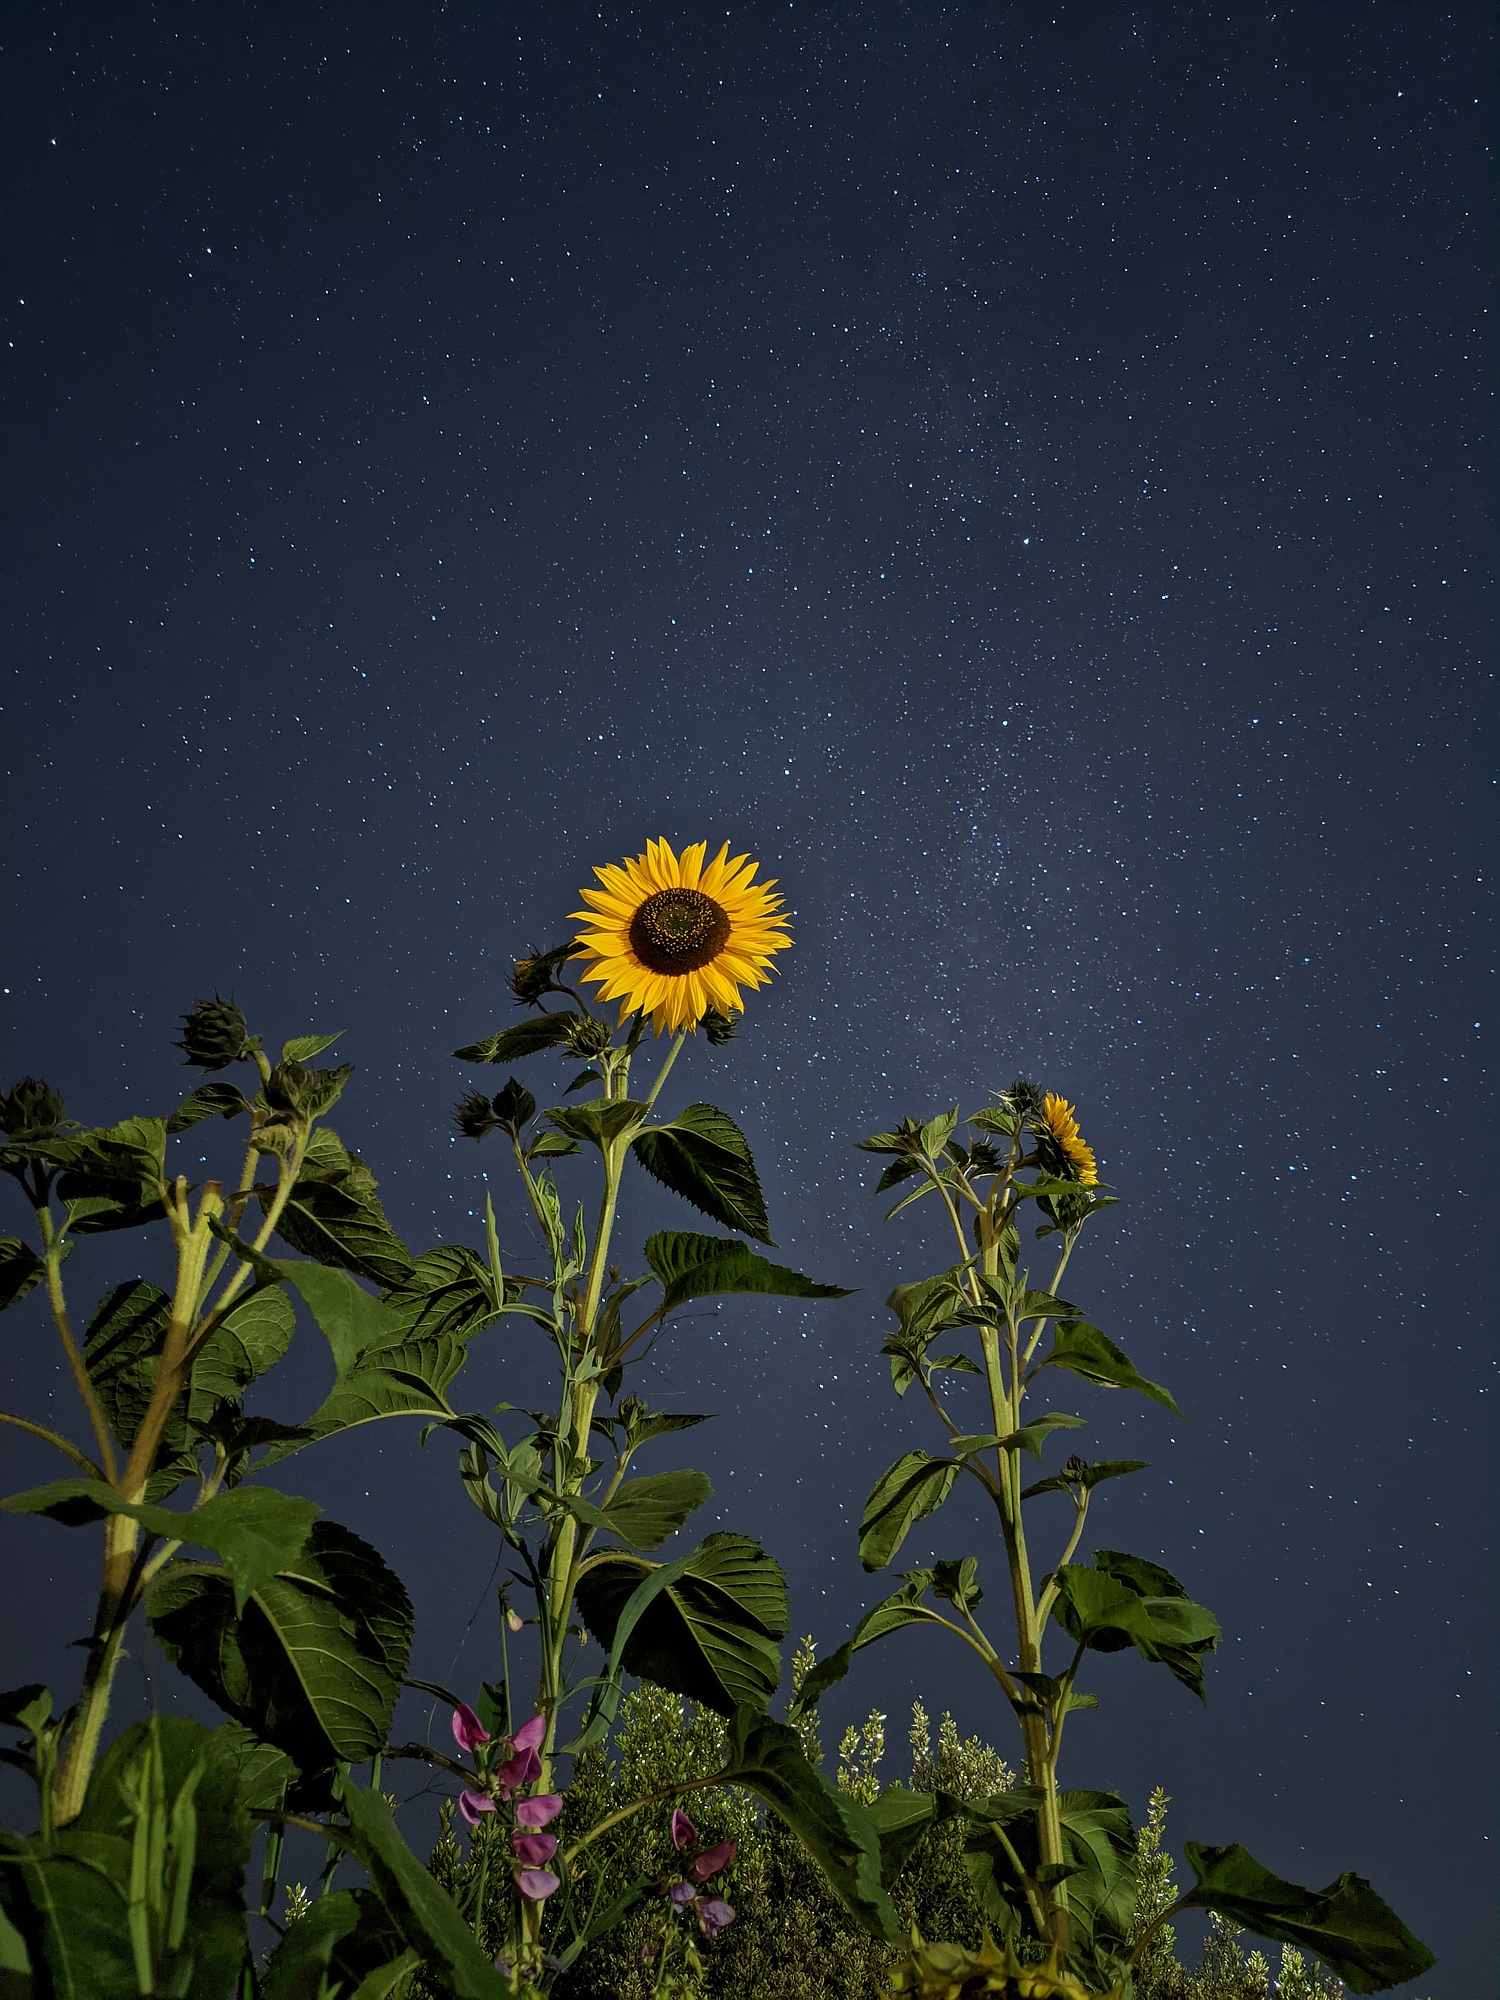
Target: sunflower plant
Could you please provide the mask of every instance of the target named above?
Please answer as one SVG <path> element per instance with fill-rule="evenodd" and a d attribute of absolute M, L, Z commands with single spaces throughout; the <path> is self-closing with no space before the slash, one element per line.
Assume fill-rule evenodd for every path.
<path fill-rule="evenodd" d="M 940 1433 L 940 1448 L 907 1450 L 878 1478 L 864 1505 L 858 1549 L 867 1572 L 892 1565 L 913 1529 L 965 1489 L 993 1525 L 1006 1607 L 998 1620 L 986 1609 L 978 1557 L 968 1552 L 912 1567 L 800 1687 L 792 1717 L 806 1716 L 862 1649 L 908 1626 L 944 1631 L 967 1649 L 1013 1714 L 1023 1749 L 1025 1782 L 982 1802 L 891 1786 L 871 1807 L 889 1863 L 944 1819 L 963 1822 L 967 1870 L 1002 1946 L 973 1957 L 952 1946 L 918 1949 L 892 1990 L 904 1992 L 1127 1993 L 1133 1964 L 1168 1918 L 1187 1907 L 1215 1911 L 1258 1933 L 1317 1953 L 1354 1992 L 1371 1993 L 1415 1976 L 1434 1960 L 1362 1878 L 1347 1873 L 1320 1893 L 1280 1880 L 1240 1847 L 1185 1846 L 1197 1885 L 1143 1928 L 1136 1924 L 1138 1844 L 1126 1801 L 1111 1791 L 1062 1788 L 1058 1769 L 1070 1717 L 1099 1703 L 1080 1681 L 1097 1656 L 1133 1649 L 1203 1700 L 1205 1660 L 1221 1639 L 1219 1622 L 1161 1564 L 1114 1549 L 1079 1557 L 1095 1491 L 1109 1481 L 1148 1470 L 1143 1460 L 1069 1457 L 1054 1470 L 1030 1479 L 1025 1464 L 1085 1421 L 1063 1408 L 1034 1409 L 1035 1397 L 1062 1384 L 1136 1393 L 1180 1416 L 1171 1392 L 1145 1375 L 1061 1290 L 1082 1230 L 1114 1204 L 1070 1102 L 1023 1079 L 970 1116 L 960 1138 L 958 1108 L 869 1137 L 862 1149 L 886 1160 L 879 1190 L 903 1189 L 887 1219 L 925 1200 L 936 1213 L 948 1260 L 935 1274 L 897 1287 L 887 1301 L 895 1320 L 883 1344 L 896 1397 L 919 1393 Z M 1022 1223 L 1051 1251 L 1052 1273 L 1040 1284 L 1023 1262 Z M 977 1423 L 956 1401 L 955 1384 L 974 1377 L 983 1412 Z"/>
<path fill-rule="evenodd" d="M 853 1914 L 880 1936 L 895 1936 L 895 1913 L 881 1884 L 878 1841 L 866 1816 L 813 1768 L 796 1731 L 765 1714 L 780 1677 L 778 1643 L 788 1628 L 782 1570 L 750 1537 L 716 1531 L 682 1554 L 664 1549 L 712 1494 L 708 1478 L 693 1469 L 638 1473 L 634 1461 L 645 1446 L 706 1421 L 698 1415 L 654 1411 L 626 1386 L 628 1373 L 677 1312 L 705 1298 L 737 1294 L 828 1300 L 845 1292 L 766 1258 L 755 1245 L 775 1248 L 761 1185 L 746 1137 L 726 1112 L 699 1100 L 667 1112 L 663 1092 L 690 1038 L 729 1042 L 748 991 L 764 985 L 791 936 L 781 900 L 748 857 L 652 841 L 640 856 L 596 870 L 572 940 L 516 961 L 510 988 L 528 1018 L 455 1052 L 461 1062 L 507 1067 L 550 1052 L 574 1065 L 560 1102 L 546 1109 L 513 1073 L 496 1093 L 469 1092 L 455 1108 L 459 1131 L 477 1141 L 493 1135 L 509 1149 L 534 1255 L 503 1255 L 494 1201 L 486 1195 L 484 1280 L 496 1314 L 527 1320 L 551 1346 L 559 1371 L 556 1407 L 523 1411 L 510 1404 L 438 1420 L 461 1439 L 458 1468 L 468 1495 L 496 1530 L 511 1564 L 501 1595 L 502 1677 L 482 1687 L 472 1710 L 480 1727 L 513 1741 L 514 1716 L 533 1709 L 539 1793 L 563 1800 L 542 1876 L 516 1866 L 503 1958 L 518 1993 L 538 1990 L 646 1897 L 675 1890 L 645 1879 L 601 1909 L 590 1844 L 623 1817 L 682 1792 L 734 1782 L 753 1792 L 793 1825 Z M 570 1829 L 560 1763 L 603 1740 L 616 1716 L 626 1672 L 699 1702 L 727 1719 L 725 1767 L 620 1808 L 593 1829 Z M 635 1274 L 617 1260 L 616 1215 L 624 1174 L 634 1167 L 732 1235 L 671 1228 L 646 1239 Z M 494 1803 L 495 1786 L 471 1778 L 464 1815 L 473 1825 Z M 595 1201 L 578 1200 L 558 1179 L 588 1165 Z M 706 1939 L 726 1921 L 718 1904 L 700 1926 Z M 525 1666 L 508 1663 L 529 1634 Z"/>

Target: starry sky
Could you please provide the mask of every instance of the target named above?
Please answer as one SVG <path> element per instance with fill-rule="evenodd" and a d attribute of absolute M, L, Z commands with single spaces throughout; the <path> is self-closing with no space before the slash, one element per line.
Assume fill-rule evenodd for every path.
<path fill-rule="evenodd" d="M 488 1186 L 514 1256 L 532 1253 L 498 1155 L 452 1133 L 452 1099 L 485 1079 L 449 1052 L 511 1020 L 510 957 L 561 939 L 589 869 L 664 837 L 734 842 L 784 885 L 797 941 L 731 1047 L 686 1054 L 671 1089 L 722 1104 L 753 1140 L 782 1256 L 855 1295 L 827 1306 L 736 1302 L 687 1321 L 651 1357 L 651 1394 L 722 1418 L 659 1456 L 714 1477 L 708 1521 L 761 1536 L 790 1574 L 794 1626 L 830 1650 L 878 1590 L 854 1550 L 859 1506 L 878 1471 L 928 1434 L 880 1359 L 886 1291 L 949 1260 L 922 1209 L 885 1226 L 859 1136 L 1033 1076 L 1071 1098 L 1121 1205 L 1084 1241 L 1067 1289 L 1187 1413 L 1080 1388 L 1084 1453 L 1152 1461 L 1099 1496 L 1091 1535 L 1166 1563 L 1225 1625 L 1205 1708 L 1132 1656 L 1099 1662 L 1100 1713 L 1072 1725 L 1069 1781 L 1172 1796 L 1172 1839 L 1237 1840 L 1296 1881 L 1364 1873 L 1440 1956 L 1421 1993 L 1479 2000 L 1495 1964 L 1492 1476 L 1479 1189 L 1487 1145 L 1481 767 L 1494 736 L 1482 628 L 1493 53 L 1487 8 L 1387 1 L 959 4 L 130 4 L 13 0 L 3 15 L 3 313 L 9 425 L 3 810 L 7 914 L 0 1073 L 44 1072 L 88 1124 L 177 1101 L 176 1016 L 202 994 L 231 990 L 266 1037 L 339 1027 L 356 1072 L 335 1124 L 370 1162 L 409 1241 L 474 1240 Z M 462 1496 L 448 1452 L 390 1424 L 301 1457 L 286 1480 L 382 1547 L 418 1601 L 417 1671 L 465 1686 L 493 1673 L 490 1531 Z M 908 1634 L 867 1653 L 825 1704 L 825 1739 L 878 1704 L 897 1776 L 913 1696 L 1014 1753 L 1013 1726 L 953 1650 Z M 10 1679 L 49 1678 L 91 1612 L 92 1547 L 42 1522 L 5 1530 L 6 1583 L 30 1608 L 8 1645 Z M 36 1297 L 7 1320 L 5 1407 L 73 1414 Z M 545 1358 L 510 1332 L 486 1337 L 461 1381 L 470 1406 L 546 1392 Z M 903 1556 L 983 1551 L 994 1598 L 1002 1573 L 989 1530 L 957 1500 Z M 268 1387 L 265 1407 L 300 1415 L 329 1372 L 312 1335 Z M 107 1237 L 70 1267 L 79 1294 L 136 1273 L 137 1244 Z M 141 1636 L 119 1706 L 186 1697 Z M 696 1218 L 651 1188 L 626 1202 L 623 1243 Z M 6 1448 L 19 1485 L 59 1470 L 27 1440 Z M 544 1102 L 565 1074 L 541 1056 L 524 1073 Z"/>

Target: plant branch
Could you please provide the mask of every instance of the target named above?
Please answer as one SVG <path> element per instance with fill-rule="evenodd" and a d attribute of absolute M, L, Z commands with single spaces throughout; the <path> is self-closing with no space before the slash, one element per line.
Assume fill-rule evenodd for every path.
<path fill-rule="evenodd" d="M 104 1470 L 104 1477 L 113 1483 L 116 1477 L 116 1460 L 107 1420 L 72 1331 L 65 1301 L 60 1269 L 62 1249 L 60 1240 L 54 1231 L 49 1207 L 43 1205 L 36 1210 L 43 1240 L 46 1285 L 49 1305 L 73 1378 L 86 1407 L 99 1449 L 99 1461 Z"/>
<path fill-rule="evenodd" d="M 0 1422 L 8 1423 L 43 1439 L 52 1444 L 90 1477 L 104 1481 L 106 1476 L 100 1467 L 79 1448 L 55 1431 L 14 1414 L 0 1411 Z"/>

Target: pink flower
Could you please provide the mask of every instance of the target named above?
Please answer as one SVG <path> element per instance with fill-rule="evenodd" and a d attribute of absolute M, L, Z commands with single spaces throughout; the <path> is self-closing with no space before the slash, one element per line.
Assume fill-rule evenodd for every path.
<path fill-rule="evenodd" d="M 731 1839 L 699 1855 L 689 1865 L 689 1874 L 693 1881 L 702 1883 L 732 1863 L 737 1851 L 737 1843 Z"/>
<path fill-rule="evenodd" d="M 671 1836 L 674 1846 L 678 1849 L 696 1843 L 699 1837 L 697 1829 L 686 1815 L 679 1809 L 674 1809 L 670 1824 Z"/>
<path fill-rule="evenodd" d="M 519 1824 L 532 1830 L 545 1826 L 558 1816 L 564 1806 L 562 1796 L 555 1794 L 541 1794 L 520 1800 L 515 1807 L 515 1817 Z"/>
<path fill-rule="evenodd" d="M 467 1704 L 461 1703 L 453 1713 L 452 1728 L 455 1739 L 462 1750 L 471 1754 L 481 1745 L 491 1741 L 489 1732 L 485 1730 L 475 1710 Z"/>
<path fill-rule="evenodd" d="M 540 1712 L 518 1730 L 511 1740 L 515 1750 L 528 1751 L 537 1749 L 545 1738 L 546 1732 L 546 1717 Z"/>
<path fill-rule="evenodd" d="M 718 1932 L 734 1921 L 735 1911 L 721 1898 L 713 1898 L 698 1902 L 697 1912 L 700 1930 L 706 1939 L 712 1940 Z"/>
<path fill-rule="evenodd" d="M 692 1884 L 686 1881 L 678 1881 L 670 1890 L 669 1899 L 674 1909 L 681 1911 L 687 1908 L 696 1906 L 697 1898 Z"/>
<path fill-rule="evenodd" d="M 549 1870 L 526 1868 L 517 1872 L 515 1879 L 521 1895 L 530 1902 L 542 1902 L 560 1887 L 560 1878 Z"/>
<path fill-rule="evenodd" d="M 497 1809 L 494 1799 L 466 1788 L 460 1794 L 458 1803 L 461 1816 L 470 1827 L 477 1826 L 482 1815 L 494 1813 Z"/>
<path fill-rule="evenodd" d="M 506 1796 L 540 1777 L 541 1767 L 537 1749 L 545 1737 L 547 1725 L 545 1715 L 538 1714 L 516 1731 L 511 1739 L 513 1755 L 497 1767 L 494 1774 L 499 1787 Z"/>
<path fill-rule="evenodd" d="M 545 1833 L 526 1834 L 516 1830 L 512 1836 L 513 1849 L 517 1857 L 530 1866 L 538 1866 L 551 1860 L 556 1851 L 558 1843 L 553 1835 Z"/>

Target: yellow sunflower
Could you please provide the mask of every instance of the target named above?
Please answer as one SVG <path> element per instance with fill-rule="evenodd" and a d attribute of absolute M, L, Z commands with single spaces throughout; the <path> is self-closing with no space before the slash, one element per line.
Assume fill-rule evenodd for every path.
<path fill-rule="evenodd" d="M 1073 1105 L 1057 1094 L 1047 1093 L 1043 1105 L 1043 1118 L 1059 1150 L 1075 1170 L 1076 1179 L 1083 1186 L 1095 1186 L 1098 1180 L 1096 1161 L 1092 1149 L 1080 1136 Z"/>
<path fill-rule="evenodd" d="M 744 1010 L 739 988 L 768 984 L 771 956 L 791 943 L 773 881 L 755 883 L 756 866 L 744 855 L 730 859 L 727 842 L 705 867 L 706 842 L 685 847 L 679 859 L 665 840 L 649 841 L 645 855 L 594 870 L 600 887 L 579 892 L 589 909 L 571 914 L 588 927 L 576 937 L 574 957 L 590 961 L 580 977 L 598 983 L 601 1000 L 621 1002 L 621 1019 L 637 1010 L 650 1014 L 656 1034 L 682 1027 L 695 1029 L 711 1008 L 726 1016 Z"/>

